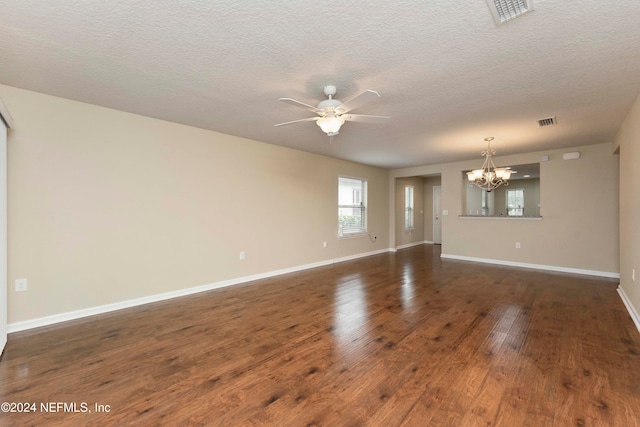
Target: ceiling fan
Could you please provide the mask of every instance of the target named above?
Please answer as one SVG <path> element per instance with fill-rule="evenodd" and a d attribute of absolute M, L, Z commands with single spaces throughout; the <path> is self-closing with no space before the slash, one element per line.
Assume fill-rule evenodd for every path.
<path fill-rule="evenodd" d="M 330 138 L 338 134 L 341 126 L 347 121 L 366 122 L 380 122 L 391 117 L 355 114 L 347 114 L 352 110 L 377 99 L 381 96 L 373 90 L 367 90 L 344 103 L 332 97 L 336 94 L 336 86 L 329 85 L 324 87 L 324 94 L 329 98 L 322 101 L 315 107 L 290 98 L 280 98 L 279 101 L 285 102 L 295 106 L 301 107 L 316 113 L 318 116 L 276 124 L 275 126 L 281 126 L 301 122 L 314 121 Z"/>

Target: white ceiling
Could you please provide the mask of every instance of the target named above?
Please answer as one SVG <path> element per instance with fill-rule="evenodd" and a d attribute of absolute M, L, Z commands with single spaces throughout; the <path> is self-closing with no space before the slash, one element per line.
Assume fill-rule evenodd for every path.
<path fill-rule="evenodd" d="M 587 0 L 535 0 L 535 11 L 496 27 L 484 0 L 450 0 L 410 1 L 354 0 L 347 2 L 295 0 L 272 2 L 262 0 L 100 1 L 0 0 L 0 83 L 320 154 L 391 168 L 479 158 L 486 136 L 496 136 L 492 145 L 500 155 L 612 141 L 640 89 L 640 0 L 601 1 Z M 276 128 L 273 124 L 312 116 L 310 112 L 276 101 L 285 96 L 314 105 L 324 98 L 322 87 L 329 84 L 338 86 L 336 98 L 344 101 L 369 88 L 378 91 L 382 98 L 352 112 L 392 116 L 385 124 L 346 123 L 332 143 L 312 121 Z M 558 126 L 539 129 L 536 120 L 557 115 Z"/>

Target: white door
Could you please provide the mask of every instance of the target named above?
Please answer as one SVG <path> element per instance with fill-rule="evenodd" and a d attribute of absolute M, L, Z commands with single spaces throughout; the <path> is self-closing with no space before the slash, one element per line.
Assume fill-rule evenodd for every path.
<path fill-rule="evenodd" d="M 8 303 L 7 286 L 7 129 L 0 116 L 0 356 L 7 342 L 7 307 Z"/>
<path fill-rule="evenodd" d="M 433 240 L 434 244 L 442 244 L 441 231 L 441 217 L 442 213 L 441 206 L 441 186 L 434 186 L 433 189 Z"/>

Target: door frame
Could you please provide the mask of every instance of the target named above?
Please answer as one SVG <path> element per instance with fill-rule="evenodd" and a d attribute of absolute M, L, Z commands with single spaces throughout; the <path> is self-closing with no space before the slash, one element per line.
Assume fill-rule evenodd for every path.
<path fill-rule="evenodd" d="M 8 130 L 13 124 L 13 120 L 1 99 L 0 102 L 0 357 L 2 354 L 7 342 L 8 315 L 7 262 L 7 152 Z"/>
<path fill-rule="evenodd" d="M 442 244 L 442 222 L 441 195 L 442 185 L 438 186 L 433 186 L 433 244 Z M 435 231 L 438 229 L 438 233 Z"/>

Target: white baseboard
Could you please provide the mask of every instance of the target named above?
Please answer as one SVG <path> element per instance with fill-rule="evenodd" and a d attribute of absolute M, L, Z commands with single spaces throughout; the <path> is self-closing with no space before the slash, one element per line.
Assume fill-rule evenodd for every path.
<path fill-rule="evenodd" d="M 285 274 L 347 261 L 393 251 L 392 247 L 370 252 L 342 257 L 299 266 L 222 281 L 200 286 L 177 290 L 109 304 L 92 307 L 75 311 L 57 314 L 19 322 L 7 324 L 7 333 L 13 333 L 67 321 L 142 305 L 207 291 Z"/>
<path fill-rule="evenodd" d="M 445 254 L 441 254 L 441 258 L 477 262 L 500 265 L 527 268 L 550 271 L 569 273 L 595 276 L 609 278 L 620 278 L 620 274 L 615 272 L 610 272 L 589 270 L 547 265 L 525 263 L 499 260 L 473 257 Z"/>
<path fill-rule="evenodd" d="M 635 325 L 640 333 L 640 317 L 638 313 L 628 297 L 627 296 L 622 286 L 618 286 L 617 290 L 627 310 Z"/>
<path fill-rule="evenodd" d="M 418 241 L 420 242 L 415 242 L 398 246 L 396 246 L 395 250 L 403 249 L 415 246 L 423 245 L 424 244 L 431 243 L 433 242 L 422 241 Z"/>

